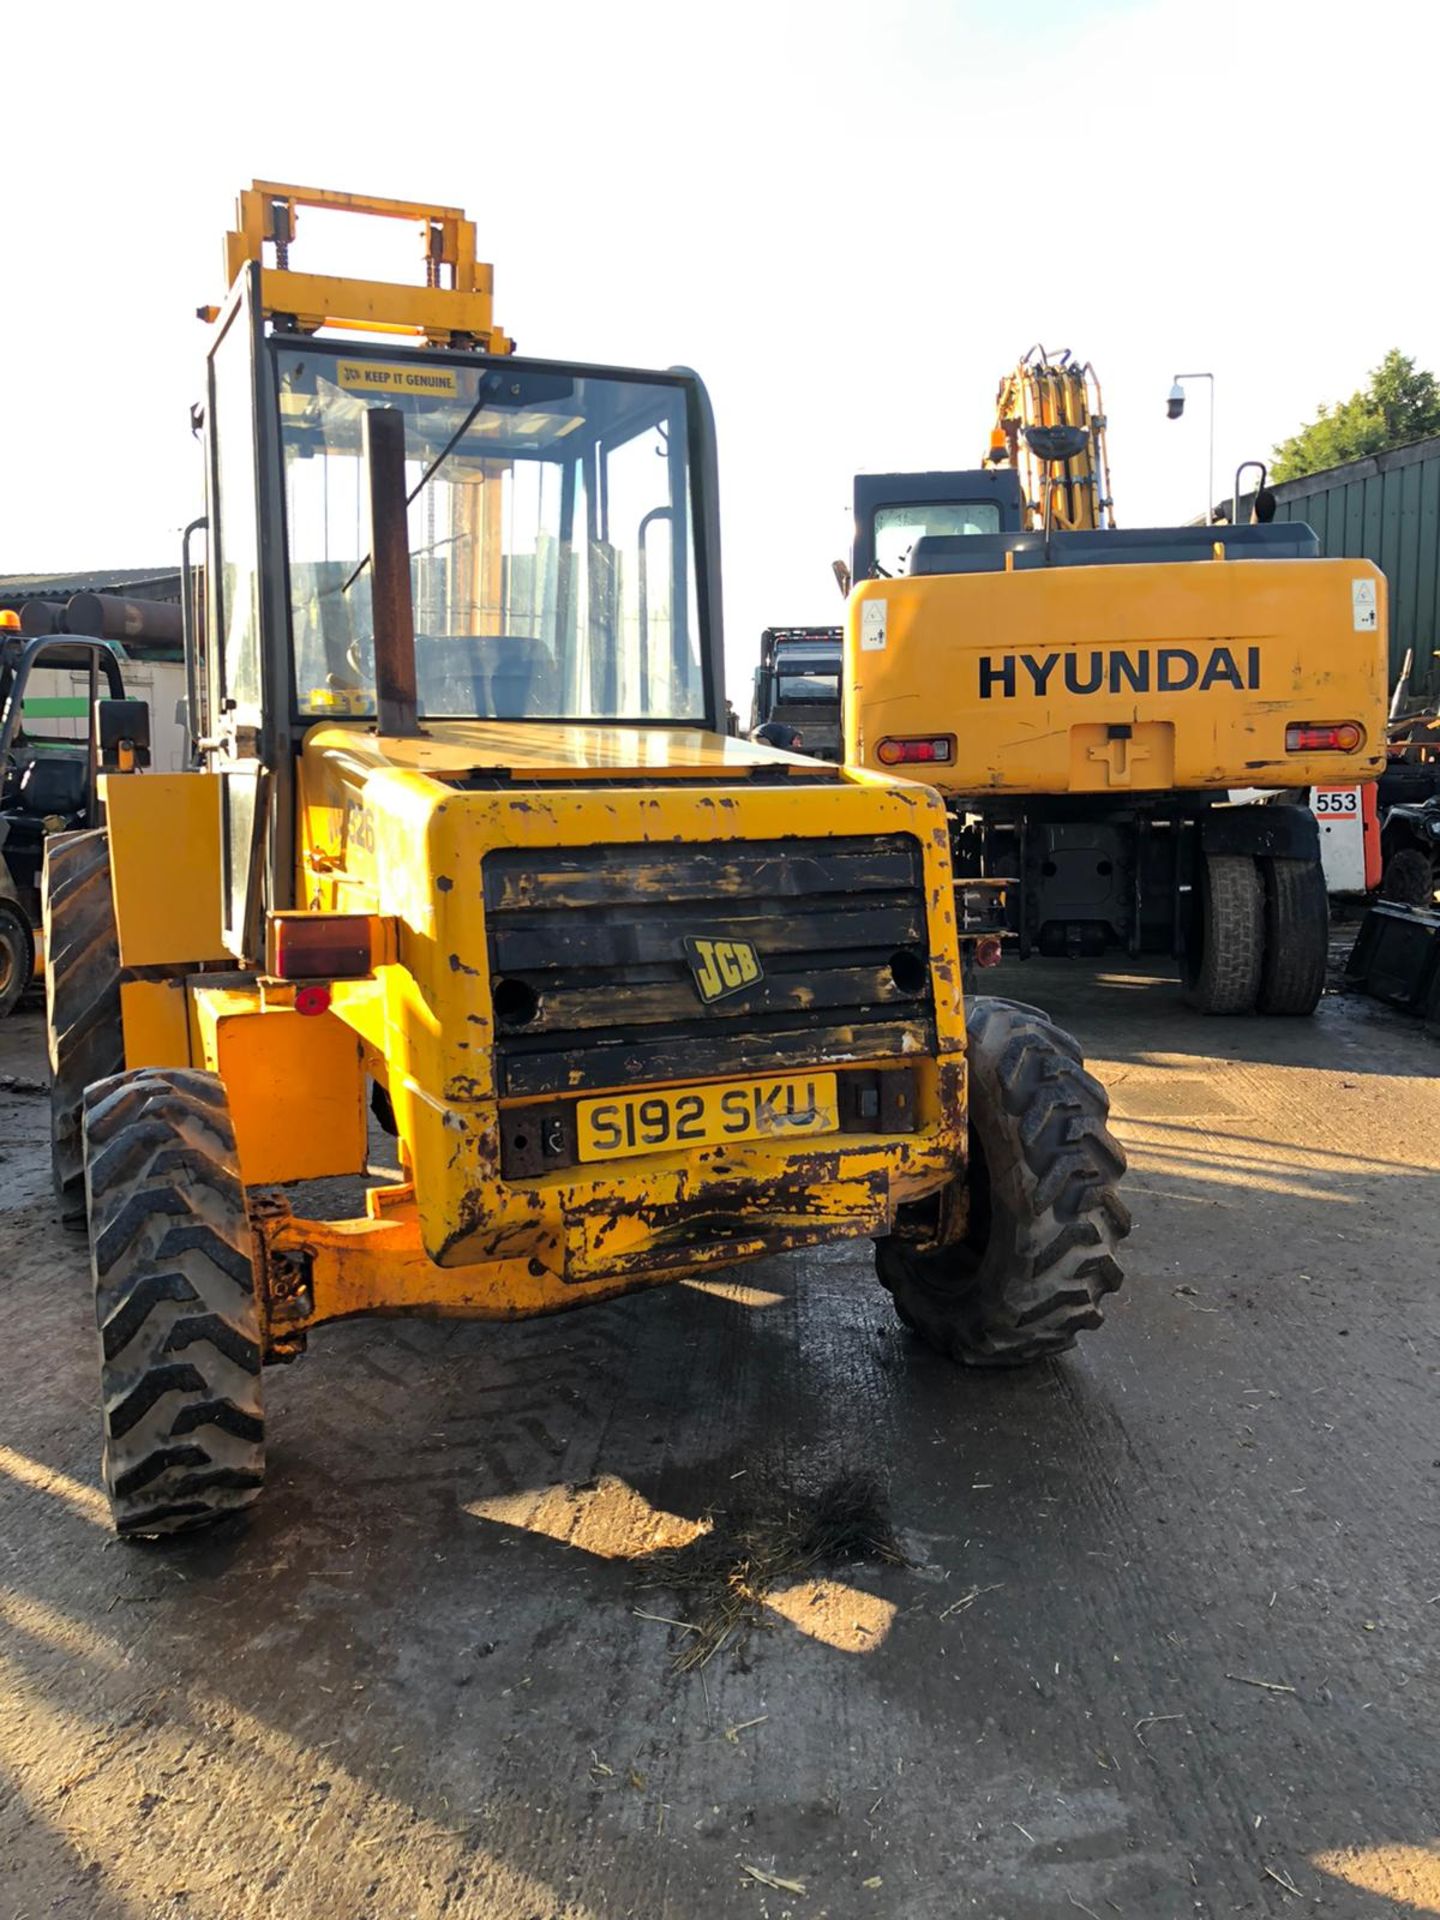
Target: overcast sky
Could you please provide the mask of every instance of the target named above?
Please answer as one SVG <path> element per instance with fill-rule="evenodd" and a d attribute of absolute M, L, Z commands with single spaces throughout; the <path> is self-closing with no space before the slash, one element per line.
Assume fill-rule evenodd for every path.
<path fill-rule="evenodd" d="M 829 561 L 847 547 L 854 471 L 979 464 L 999 375 L 1036 339 L 1093 360 L 1103 377 L 1118 516 L 1129 526 L 1193 516 L 1206 501 L 1206 402 L 1200 389 L 1180 424 L 1166 423 L 1164 397 L 1176 370 L 1217 374 L 1219 494 L 1241 458 L 1264 455 L 1323 399 L 1344 397 L 1393 344 L 1440 369 L 1433 148 L 1440 10 L 1421 0 L 1192 0 L 876 0 L 530 1 L 439 11 L 358 4 L 257 15 L 208 6 L 12 7 L 0 32 L 6 84 L 0 229 L 0 362 L 7 374 L 0 472 L 0 572 L 167 562 L 199 501 L 201 475 L 187 420 L 205 340 L 194 307 L 221 298 L 222 239 L 237 188 L 255 176 L 464 205 L 496 270 L 496 317 L 530 354 L 697 368 L 711 387 L 720 433 L 730 693 L 741 702 L 762 625 L 839 618 Z M 355 270 L 411 269 L 416 240 L 406 229 L 343 256 Z"/>

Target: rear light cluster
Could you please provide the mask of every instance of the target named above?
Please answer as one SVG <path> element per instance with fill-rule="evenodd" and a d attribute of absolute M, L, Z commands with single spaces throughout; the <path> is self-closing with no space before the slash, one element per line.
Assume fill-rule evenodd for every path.
<path fill-rule="evenodd" d="M 887 737 L 881 740 L 876 749 L 877 757 L 882 765 L 931 764 L 952 765 L 955 758 L 955 736 L 948 734 L 937 736 L 907 737 Z"/>
<path fill-rule="evenodd" d="M 315 980 L 364 977 L 372 971 L 372 918 L 364 914 L 277 913 L 269 917 L 268 972 L 283 980 Z"/>
<path fill-rule="evenodd" d="M 1348 721 L 1341 723 L 1298 723 L 1287 726 L 1285 741 L 1287 753 L 1324 751 L 1355 752 L 1364 744 L 1364 729 L 1357 723 Z"/>

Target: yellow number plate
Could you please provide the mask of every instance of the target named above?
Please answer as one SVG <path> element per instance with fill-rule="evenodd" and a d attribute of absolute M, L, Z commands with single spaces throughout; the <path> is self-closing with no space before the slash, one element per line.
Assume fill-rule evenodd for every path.
<path fill-rule="evenodd" d="M 837 1084 L 834 1072 L 771 1077 L 749 1081 L 582 1101 L 577 1108 L 579 1160 L 604 1160 L 713 1144 L 758 1139 L 786 1139 L 838 1131 Z"/>

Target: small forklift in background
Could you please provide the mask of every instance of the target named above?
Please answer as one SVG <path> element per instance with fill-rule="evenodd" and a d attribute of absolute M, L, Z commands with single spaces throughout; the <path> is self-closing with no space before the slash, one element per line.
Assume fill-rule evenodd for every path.
<path fill-rule="evenodd" d="M 108 702 L 126 703 L 120 658 L 112 645 L 97 638 L 66 635 L 26 636 L 16 614 L 0 610 L 0 1018 L 12 1011 L 35 976 L 41 909 L 41 875 L 47 836 L 91 828 L 99 822 L 97 778 L 107 753 L 97 728 L 112 729 L 117 709 Z M 34 692 L 35 678 L 56 672 L 83 677 L 85 692 L 77 698 Z M 142 722 L 143 708 L 136 706 L 125 723 L 131 733 Z M 71 724 L 63 735 L 46 727 L 62 718 Z"/>

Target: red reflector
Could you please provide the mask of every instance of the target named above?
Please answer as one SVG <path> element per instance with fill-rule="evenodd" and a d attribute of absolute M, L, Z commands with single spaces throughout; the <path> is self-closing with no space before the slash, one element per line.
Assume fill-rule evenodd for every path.
<path fill-rule="evenodd" d="M 985 936 L 975 942 L 974 959 L 977 967 L 988 968 L 999 964 L 1002 957 L 1002 944 L 999 936 Z"/>
<path fill-rule="evenodd" d="M 297 988 L 294 999 L 295 1012 L 302 1015 L 313 1016 L 327 1012 L 331 1005 L 332 997 L 330 988 L 324 984 L 313 983 Z"/>
<path fill-rule="evenodd" d="M 1300 723 L 1286 726 L 1286 751 L 1291 752 L 1332 751 L 1354 752 L 1363 744 L 1364 731 L 1356 722 L 1339 723 Z"/>
<path fill-rule="evenodd" d="M 313 914 L 299 913 L 277 913 L 270 918 L 269 972 L 282 979 L 351 978 L 367 976 L 372 970 L 371 920 L 368 915 Z"/>
<path fill-rule="evenodd" d="M 879 742 L 876 751 L 880 763 L 888 766 L 917 763 L 953 764 L 955 741 L 953 735 L 911 738 L 885 738 Z"/>

